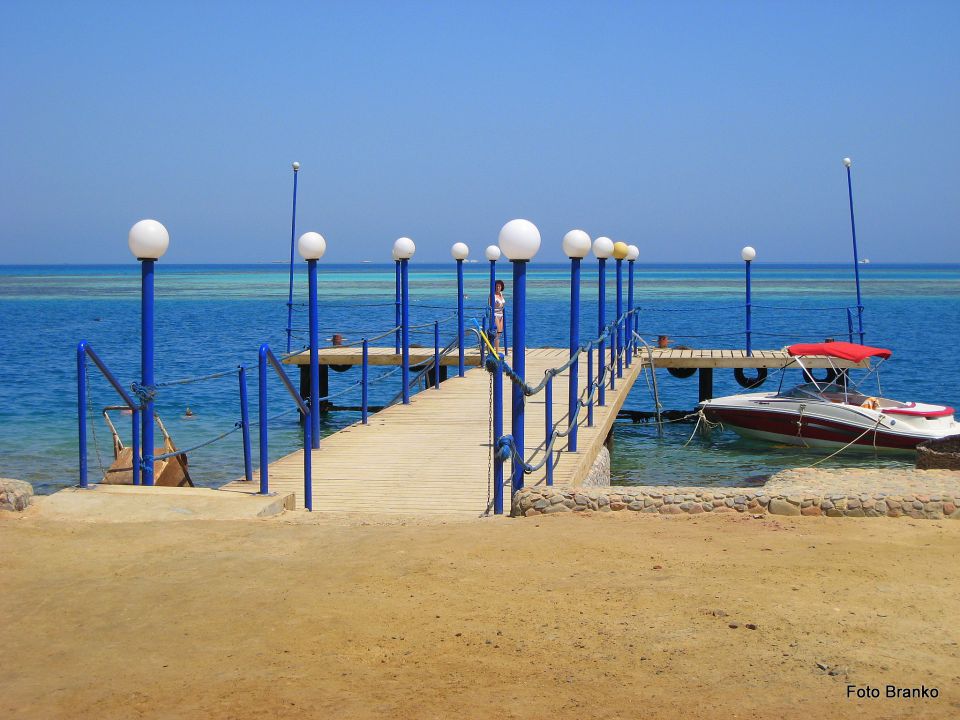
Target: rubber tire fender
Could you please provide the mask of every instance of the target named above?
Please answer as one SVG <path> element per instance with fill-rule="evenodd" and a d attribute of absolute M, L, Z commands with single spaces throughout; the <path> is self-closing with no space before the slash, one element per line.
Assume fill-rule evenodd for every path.
<path fill-rule="evenodd" d="M 760 387 L 766 381 L 768 374 L 768 369 L 760 366 L 757 370 L 757 375 L 753 379 L 747 376 L 744 368 L 736 368 L 734 371 L 734 377 L 739 386 L 746 389 L 752 389 Z"/>

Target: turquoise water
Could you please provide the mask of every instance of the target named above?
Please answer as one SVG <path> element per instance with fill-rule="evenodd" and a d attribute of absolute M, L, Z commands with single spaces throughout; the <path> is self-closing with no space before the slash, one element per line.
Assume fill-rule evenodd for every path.
<path fill-rule="evenodd" d="M 126 385 L 139 374 L 139 268 L 132 266 L 0 266 L 0 475 L 26 479 L 44 493 L 77 482 L 75 344 L 86 338 Z M 166 381 L 255 363 L 258 345 L 266 340 L 278 351 L 285 349 L 287 269 L 284 265 L 182 266 L 159 263 L 157 273 L 157 380 Z M 960 266 L 862 266 L 867 342 L 893 348 L 894 356 L 881 374 L 887 396 L 960 405 L 960 364 L 951 344 L 960 320 Z M 674 425 L 659 439 L 654 426 L 619 422 L 615 431 L 614 472 L 616 482 L 737 484 L 785 467 L 809 464 L 816 456 L 744 441 L 727 432 L 686 443 L 692 426 Z M 636 280 L 637 303 L 642 307 L 641 331 L 648 339 L 664 333 L 689 346 L 726 348 L 743 347 L 742 265 L 639 265 Z M 775 349 L 791 342 L 847 336 L 846 306 L 855 303 L 851 269 L 847 266 L 758 265 L 754 269 L 754 347 Z M 393 326 L 393 265 L 320 266 L 321 336 L 342 333 L 348 342 Z M 239 417 L 236 376 L 162 390 L 157 408 L 180 447 L 188 447 L 230 429 Z M 529 272 L 529 345 L 567 345 L 569 284 L 567 266 L 532 263 Z M 412 323 L 419 325 L 444 316 L 443 341 L 454 335 L 455 281 L 453 266 L 411 264 Z M 215 486 L 243 474 L 239 433 L 190 455 L 191 472 L 199 484 Z M 667 408 L 690 409 L 697 403 L 697 378 L 682 380 L 658 373 L 662 401 Z M 271 424 L 270 458 L 286 454 L 302 442 L 294 413 Z M 596 327 L 595 263 L 584 266 L 582 328 Z M 89 425 L 99 441 L 99 459 L 91 435 L 90 462 L 92 477 L 112 458 L 106 427 L 98 416 Z M 487 265 L 467 265 L 467 305 L 481 306 L 487 289 Z M 91 372 L 91 397 L 94 408 L 117 402 L 102 377 Z M 371 404 L 383 403 L 399 391 L 399 375 L 371 387 Z M 645 382 L 639 381 L 627 402 L 628 409 L 649 410 L 653 404 Z M 323 430 L 326 434 L 357 420 L 358 413 L 340 412 L 326 415 Z M 829 463 L 870 465 L 908 461 L 858 456 L 836 458 Z M 716 372 L 715 394 L 739 392 L 730 372 Z M 358 370 L 331 374 L 331 392 L 356 383 Z M 271 381 L 271 413 L 290 407 L 277 380 Z M 296 308 L 296 346 L 305 344 L 306 310 Z M 297 269 L 296 300 L 305 299 L 305 271 Z M 414 342 L 432 346 L 432 328 L 414 334 Z M 250 374 L 251 411 L 256 418 L 256 371 Z M 609 272 L 608 318 L 614 314 L 613 272 Z M 358 390 L 337 402 L 358 405 Z M 130 423 L 123 419 L 119 428 L 126 435 Z M 188 405 L 196 415 L 183 417 Z"/>

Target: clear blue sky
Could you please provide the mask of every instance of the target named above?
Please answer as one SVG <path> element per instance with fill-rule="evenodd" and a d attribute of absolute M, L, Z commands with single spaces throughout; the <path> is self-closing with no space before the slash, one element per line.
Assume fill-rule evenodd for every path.
<path fill-rule="evenodd" d="M 291 160 L 301 161 L 299 230 L 315 229 L 327 236 L 330 261 L 388 260 L 392 239 L 406 234 L 418 241 L 418 260 L 444 260 L 453 241 L 466 241 L 477 258 L 507 219 L 524 216 L 538 224 L 545 239 L 541 259 L 559 260 L 561 234 L 574 226 L 637 244 L 647 261 L 734 261 L 744 243 L 757 246 L 760 261 L 846 261 L 850 254 L 843 155 L 852 155 L 861 253 L 877 261 L 960 261 L 960 2 L 659 2 L 486 2 L 80 3 L 5 0 L 0 7 L 0 263 L 127 262 L 126 229 L 142 216 L 163 220 L 171 232 L 170 262 L 247 262 L 282 260 L 288 255 Z"/>

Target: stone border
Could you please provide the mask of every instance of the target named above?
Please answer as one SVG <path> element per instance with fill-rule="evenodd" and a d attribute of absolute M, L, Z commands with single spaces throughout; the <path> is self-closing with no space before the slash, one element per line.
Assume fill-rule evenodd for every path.
<path fill-rule="evenodd" d="M 607 488 L 580 488 L 535 486 L 525 488 L 514 496 L 511 515 L 516 516 L 530 516 L 562 512 L 595 511 L 604 512 L 625 510 L 666 515 L 736 512 L 796 516 L 861 517 L 908 517 L 918 519 L 960 519 L 960 498 L 938 494 L 891 495 L 883 494 L 771 494 L 760 489 L 629 486 L 614 486 Z"/>

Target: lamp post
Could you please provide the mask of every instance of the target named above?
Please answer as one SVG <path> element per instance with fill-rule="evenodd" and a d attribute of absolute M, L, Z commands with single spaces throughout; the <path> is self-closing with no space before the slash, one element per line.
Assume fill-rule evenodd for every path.
<path fill-rule="evenodd" d="M 848 185 L 848 192 L 850 216 L 852 239 L 857 304 L 858 330 L 861 345 L 864 341 L 863 318 L 863 310 L 859 272 L 859 264 L 857 240 L 856 235 L 852 189 L 852 180 L 851 171 L 852 161 L 850 157 L 846 157 L 842 159 L 846 170 Z"/>
<path fill-rule="evenodd" d="M 414 241 L 406 236 L 395 241 L 393 248 L 394 257 L 398 259 L 400 267 L 401 289 L 401 348 L 402 356 L 401 363 L 402 369 L 401 373 L 403 385 L 402 390 L 403 404 L 409 404 L 410 400 L 409 383 L 409 297 L 408 264 L 416 249 Z"/>
<path fill-rule="evenodd" d="M 568 450 L 576 453 L 578 427 L 577 423 L 578 399 L 578 366 L 579 360 L 576 356 L 579 349 L 580 286 L 581 260 L 589 254 L 592 245 L 590 236 L 583 230 L 570 230 L 564 237 L 562 241 L 563 250 L 571 262 L 570 309 L 570 352 L 573 359 L 569 371 L 568 410 Z"/>
<path fill-rule="evenodd" d="M 501 256 L 501 251 L 498 245 L 490 245 L 485 250 L 485 256 L 489 263 L 489 296 L 490 318 L 490 331 L 491 335 L 496 332 L 495 309 L 496 264 Z"/>
<path fill-rule="evenodd" d="M 635 345 L 634 330 L 635 332 L 634 301 L 634 268 L 635 262 L 639 256 L 639 248 L 635 245 L 628 245 L 628 253 L 627 257 L 628 265 L 628 307 L 629 319 L 627 325 L 628 338 L 626 343 L 627 349 L 627 365 L 628 367 L 632 364 L 633 349 Z"/>
<path fill-rule="evenodd" d="M 519 377 L 525 380 L 525 309 L 526 299 L 525 284 L 527 263 L 536 255 L 541 243 L 541 236 L 536 226 L 529 221 L 522 219 L 514 219 L 505 224 L 500 231 L 498 241 L 501 251 L 513 264 L 513 368 Z M 524 412 L 525 398 L 522 387 L 512 382 L 512 435 L 515 443 L 516 453 L 512 460 L 511 481 L 512 492 L 516 493 L 523 487 L 524 481 L 523 465 L 525 448 L 524 441 Z"/>
<path fill-rule="evenodd" d="M 401 312 L 401 277 L 400 260 L 397 256 L 395 248 L 392 253 L 395 264 L 395 330 L 394 334 L 395 338 L 395 354 L 399 355 L 401 351 L 401 327 L 402 323 Z"/>
<path fill-rule="evenodd" d="M 601 406 L 605 405 L 605 364 L 604 359 L 606 344 L 603 338 L 606 322 L 605 304 L 606 300 L 606 282 L 605 261 L 613 254 L 614 244 L 608 237 L 598 237 L 593 244 L 593 252 L 598 260 L 598 332 L 600 336 L 598 351 L 597 376 L 598 391 L 597 404 Z"/>
<path fill-rule="evenodd" d="M 296 220 L 297 185 L 298 173 L 300 166 L 300 162 L 293 161 L 292 166 L 294 176 L 293 191 L 293 198 L 291 228 L 290 257 L 288 294 L 288 315 L 286 331 L 287 339 L 287 353 L 291 352 L 292 319 L 293 297 L 294 265 L 294 244 Z"/>
<path fill-rule="evenodd" d="M 317 261 L 325 254 L 326 242 L 321 234 L 314 232 L 307 232 L 300 236 L 298 243 L 299 254 L 308 262 L 308 280 L 309 296 L 308 301 L 309 315 L 310 375 L 310 413 L 311 447 L 316 450 L 320 445 L 319 364 L 318 356 L 319 346 L 319 329 L 317 287 Z"/>
<path fill-rule="evenodd" d="M 128 244 L 132 253 L 141 263 L 142 276 L 141 299 L 141 384 L 146 392 L 150 393 L 155 382 L 154 375 L 154 264 L 166 251 L 169 245 L 169 234 L 165 227 L 156 220 L 144 219 L 132 226 L 128 235 Z M 146 399 L 141 416 L 142 454 L 142 484 L 148 486 L 154 485 L 154 400 Z M 138 458 L 133 458 L 132 462 L 136 463 Z"/>
<path fill-rule="evenodd" d="M 623 312 L 623 283 L 622 262 L 628 257 L 629 251 L 628 245 L 623 242 L 615 242 L 614 247 L 614 257 L 616 262 L 616 349 L 612 354 L 611 365 L 616 358 L 616 378 L 622 378 L 623 370 L 623 359 L 624 333 L 622 320 Z M 611 382 L 611 389 L 614 383 Z"/>
<path fill-rule="evenodd" d="M 464 322 L 464 289 L 463 268 L 464 260 L 469 256 L 469 248 L 465 243 L 457 242 L 451 247 L 451 255 L 455 259 L 457 268 L 457 290 L 458 294 L 457 307 L 458 329 L 458 377 L 463 377 L 465 373 L 465 348 L 464 337 L 465 333 Z"/>
<path fill-rule="evenodd" d="M 750 246 L 745 246 L 741 251 L 741 257 L 745 264 L 745 332 L 746 354 L 752 357 L 751 335 L 752 331 L 751 326 L 751 266 L 752 262 L 756 256 L 756 252 L 754 248 Z"/>

